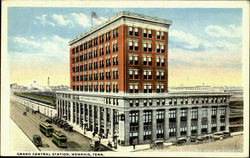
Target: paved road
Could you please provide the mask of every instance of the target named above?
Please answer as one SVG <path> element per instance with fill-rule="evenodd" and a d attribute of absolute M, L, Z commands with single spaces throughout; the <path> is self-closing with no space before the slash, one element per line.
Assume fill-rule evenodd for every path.
<path fill-rule="evenodd" d="M 170 146 L 166 148 L 160 149 L 153 149 L 143 150 L 146 151 L 155 151 L 153 150 L 161 151 L 165 151 L 184 152 L 191 152 L 189 151 L 196 152 L 243 152 L 243 135 L 235 135 L 235 136 L 221 140 L 213 141 L 215 142 L 210 142 L 199 144 L 188 145 L 178 146 Z"/>
<path fill-rule="evenodd" d="M 42 139 L 43 145 L 43 147 L 39 147 L 38 150 L 49 151 L 90 151 L 91 149 L 89 143 L 89 138 L 86 137 L 77 132 L 67 132 L 53 124 L 54 129 L 62 131 L 67 137 L 67 148 L 61 148 L 57 147 L 53 142 L 52 144 L 51 138 L 49 138 L 45 136 L 40 132 L 39 127 L 39 123 L 40 123 L 46 118 L 44 115 L 38 114 L 32 114 L 29 112 L 27 112 L 27 116 L 24 116 L 23 113 L 24 112 L 26 107 L 12 99 L 11 98 L 10 107 L 10 116 L 13 121 L 17 124 L 30 139 L 32 139 L 32 135 L 36 133 L 40 135 Z M 100 151 L 105 151 L 108 149 L 102 146 Z"/>

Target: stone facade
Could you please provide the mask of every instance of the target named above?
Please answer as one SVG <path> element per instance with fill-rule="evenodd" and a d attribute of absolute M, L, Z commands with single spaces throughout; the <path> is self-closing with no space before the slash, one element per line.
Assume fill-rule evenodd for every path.
<path fill-rule="evenodd" d="M 70 92 L 57 92 L 57 108 L 58 116 L 66 120 L 73 125 L 78 126 L 84 131 L 84 129 L 101 133 L 108 137 L 113 139 L 115 134 L 119 135 L 118 139 L 122 145 L 142 144 L 151 142 L 157 140 L 172 141 L 178 138 L 209 134 L 219 131 L 229 131 L 229 106 L 230 95 L 226 93 L 205 92 L 193 93 L 166 93 L 161 95 L 154 93 L 150 95 L 140 94 L 108 94 L 96 95 L 96 93 Z"/>

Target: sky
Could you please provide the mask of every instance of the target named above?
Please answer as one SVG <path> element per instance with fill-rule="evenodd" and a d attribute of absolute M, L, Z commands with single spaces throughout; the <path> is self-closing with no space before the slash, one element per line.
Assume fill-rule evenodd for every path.
<path fill-rule="evenodd" d="M 68 42 L 77 36 L 91 28 L 91 23 L 90 16 L 92 11 L 96 12 L 99 18 L 93 20 L 93 24 L 97 25 L 106 20 L 120 11 L 125 10 L 133 12 L 171 20 L 172 24 L 169 29 L 168 62 L 168 66 L 169 74 L 168 78 L 169 86 L 197 86 L 201 85 L 216 86 L 242 86 L 242 9 L 238 8 L 139 8 L 78 8 L 14 7 L 9 7 L 7 11 L 8 13 L 7 17 L 8 23 L 7 42 L 10 83 L 17 83 L 23 85 L 29 85 L 33 80 L 46 85 L 48 76 L 50 77 L 50 85 L 69 85 L 69 47 Z"/>

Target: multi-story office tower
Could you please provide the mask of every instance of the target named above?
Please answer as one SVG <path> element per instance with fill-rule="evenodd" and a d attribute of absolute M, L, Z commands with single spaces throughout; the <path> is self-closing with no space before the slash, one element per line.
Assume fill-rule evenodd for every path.
<path fill-rule="evenodd" d="M 117 16 L 112 18 L 102 25 L 95 28 L 70 41 L 70 60 L 71 88 L 75 91 L 100 92 L 115 93 L 119 92 L 134 93 L 150 93 L 155 92 L 162 93 L 167 92 L 167 65 L 168 29 L 171 23 L 169 20 L 164 20 L 156 18 L 152 18 L 136 14 L 132 14 L 127 12 L 123 12 Z"/>
<path fill-rule="evenodd" d="M 73 91 L 69 92 L 57 92 L 57 104 L 58 116 L 66 120 L 73 125 L 75 129 L 81 131 L 85 129 L 102 133 L 107 137 L 114 138 L 119 141 L 121 145 L 125 145 L 149 143 L 158 139 L 166 141 L 173 140 L 180 137 L 205 134 L 217 131 L 228 129 L 228 106 L 230 94 L 224 93 L 201 92 L 197 93 L 167 93 L 168 81 L 168 69 L 167 65 L 168 43 L 168 29 L 171 24 L 171 21 L 128 12 L 121 12 L 102 24 L 93 28 L 87 32 L 70 41 L 70 86 Z"/>

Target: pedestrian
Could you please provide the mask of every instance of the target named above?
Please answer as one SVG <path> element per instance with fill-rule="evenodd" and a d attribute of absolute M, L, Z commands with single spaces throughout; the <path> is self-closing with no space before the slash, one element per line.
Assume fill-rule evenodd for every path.
<path fill-rule="evenodd" d="M 133 144 L 133 150 L 135 150 L 135 144 Z"/>

